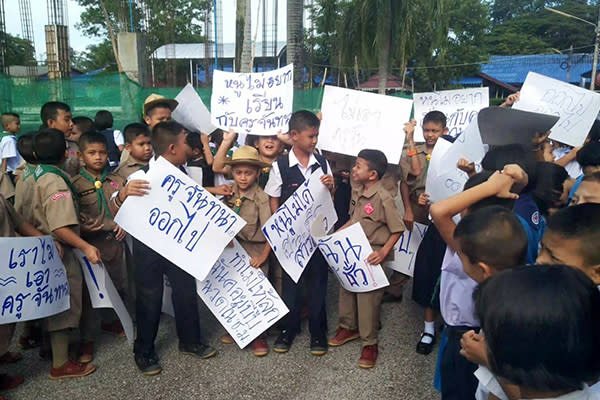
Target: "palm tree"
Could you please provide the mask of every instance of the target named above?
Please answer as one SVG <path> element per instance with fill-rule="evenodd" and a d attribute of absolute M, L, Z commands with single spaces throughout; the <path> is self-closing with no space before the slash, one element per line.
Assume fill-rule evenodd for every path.
<path fill-rule="evenodd" d="M 304 36 L 303 27 L 303 20 L 304 0 L 287 0 L 287 63 L 294 63 L 294 86 L 297 90 L 303 88 L 303 47 Z"/>
<path fill-rule="evenodd" d="M 385 93 L 387 78 L 393 65 L 400 70 L 404 70 L 416 47 L 416 40 L 417 32 L 425 26 L 436 25 L 435 31 L 439 33 L 430 44 L 433 50 L 447 36 L 446 22 L 442 12 L 444 3 L 448 0 L 414 0 L 408 1 L 386 0 L 354 0 L 347 4 L 341 24 L 339 38 L 343 63 L 347 65 L 353 65 L 355 55 L 360 58 L 361 67 L 369 69 L 377 69 L 379 76 L 379 93 Z"/>

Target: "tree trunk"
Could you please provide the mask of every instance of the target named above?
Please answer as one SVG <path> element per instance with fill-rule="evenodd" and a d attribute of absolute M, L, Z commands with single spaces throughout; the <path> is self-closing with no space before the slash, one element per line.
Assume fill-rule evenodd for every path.
<path fill-rule="evenodd" d="M 251 18 L 251 1 L 247 1 L 246 5 L 244 22 L 243 41 L 243 46 L 241 56 L 240 68 L 240 72 L 248 73 L 251 72 L 252 55 Z"/>
<path fill-rule="evenodd" d="M 245 21 L 247 5 L 247 0 L 237 0 L 236 17 L 236 33 L 235 56 L 235 71 L 238 72 L 241 70 L 241 61 L 244 39 Z"/>
<path fill-rule="evenodd" d="M 123 72 L 123 68 L 118 55 L 117 45 L 109 16 L 103 0 L 100 0 L 100 5 L 102 9 L 107 27 L 110 39 L 113 52 L 117 66 L 119 72 Z"/>
<path fill-rule="evenodd" d="M 297 89 L 303 89 L 303 69 L 304 65 L 303 60 L 303 18 L 304 0 L 287 0 L 287 64 L 294 63 L 294 87 Z"/>
<path fill-rule="evenodd" d="M 385 94 L 385 87 L 386 89 L 390 65 L 391 37 L 391 1 L 389 0 L 384 2 L 384 10 L 380 13 L 381 17 L 379 28 L 380 29 L 379 40 L 378 70 L 379 72 L 379 82 L 378 93 Z"/>

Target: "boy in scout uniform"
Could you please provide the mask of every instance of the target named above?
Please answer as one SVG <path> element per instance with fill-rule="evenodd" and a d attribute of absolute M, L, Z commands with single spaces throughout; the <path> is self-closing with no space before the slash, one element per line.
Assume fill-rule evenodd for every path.
<path fill-rule="evenodd" d="M 108 173 L 108 155 L 106 139 L 102 134 L 94 132 L 87 132 L 82 135 L 79 142 L 80 148 L 80 159 L 83 166 L 78 174 L 73 179 L 73 185 L 78 194 L 79 202 L 80 217 L 83 222 L 81 228 L 82 238 L 99 249 L 105 267 L 116 288 L 120 293 L 124 293 L 127 285 L 127 275 L 123 259 L 123 245 L 122 241 L 125 237 L 125 233 L 114 221 L 108 207 L 108 201 L 113 193 L 117 192 L 123 185 L 124 181 L 120 176 Z M 89 336 L 84 338 L 79 362 L 90 362 L 93 357 L 94 347 L 94 335 L 96 331 L 96 318 L 91 318 L 84 322 L 91 324 L 83 329 Z M 111 323 L 101 323 L 102 330 L 109 332 L 121 337 L 125 336 L 123 327 L 112 311 L 110 313 Z"/>
<path fill-rule="evenodd" d="M 73 248 L 79 248 L 93 264 L 100 261 L 100 254 L 97 248 L 82 239 L 79 234 L 79 218 L 75 199 L 76 193 L 68 177 L 58 166 L 64 162 L 66 155 L 66 146 L 64 134 L 56 129 L 44 128 L 34 138 L 33 143 L 34 153 L 39 163 L 33 175 L 35 182 L 32 195 L 32 224 L 44 234 L 50 234 L 62 244 L 64 252 L 63 259 L 69 285 L 70 309 L 46 319 L 46 326 L 49 333 L 52 351 L 52 366 L 50 370 L 50 379 L 59 379 L 86 376 L 94 371 L 95 367 L 90 364 L 82 364 L 69 359 L 68 352 L 70 329 L 78 328 L 82 314 L 91 311 L 82 308 L 82 289 L 83 279 L 81 267 L 74 255 Z"/>
<path fill-rule="evenodd" d="M 350 207 L 350 219 L 341 229 L 358 222 L 364 231 L 374 252 L 367 257 L 367 262 L 372 265 L 380 264 L 384 261 L 393 260 L 393 247 L 400 237 L 405 228 L 392 196 L 383 186 L 380 180 L 384 174 L 387 166 L 387 160 L 384 154 L 378 150 L 365 149 L 359 152 L 351 176 L 353 181 L 362 186 L 362 191 L 354 192 Z M 378 354 L 378 335 L 380 307 L 384 289 L 379 289 L 364 293 L 356 293 L 350 292 L 340 287 L 339 296 L 339 307 L 340 323 L 335 336 L 327 342 L 332 347 L 340 346 L 360 337 L 362 341 L 362 350 L 359 362 L 359 368 L 372 368 L 375 364 Z"/>
<path fill-rule="evenodd" d="M 35 227 L 25 220 L 18 214 L 10 203 L 6 200 L 4 196 L 0 195 L 0 237 L 35 236 L 43 236 L 42 232 L 38 231 Z M 9 352 L 8 348 L 13 335 L 16 324 L 4 324 L 0 325 L 0 364 L 13 363 L 22 359 L 22 353 L 17 353 Z M 24 379 L 22 375 L 11 376 L 6 374 L 0 374 L 0 391 L 9 390 L 14 388 L 23 383 Z"/>
<path fill-rule="evenodd" d="M 151 139 L 151 134 L 147 126 L 141 123 L 131 123 L 124 128 L 125 143 L 125 151 L 127 151 L 127 157 L 122 160 L 119 166 L 112 172 L 126 181 L 129 176 L 133 173 L 148 165 L 149 160 L 152 158 L 153 154 Z"/>
<path fill-rule="evenodd" d="M 258 180 L 261 170 L 271 165 L 262 161 L 256 148 L 249 146 L 243 146 L 234 152 L 230 160 L 224 160 L 225 164 L 231 166 L 231 172 L 235 182 L 232 189 L 232 194 L 223 198 L 224 202 L 247 222 L 243 229 L 238 233 L 236 237 L 240 244 L 247 252 L 251 258 L 249 263 L 255 268 L 260 268 L 267 277 L 269 270 L 268 259 L 271 249 L 262 231 L 262 227 L 271 216 L 268 195 L 258 186 Z M 253 352 L 256 357 L 265 356 L 268 352 L 268 346 L 261 335 L 252 344 Z M 226 335 L 220 340 L 226 344 L 234 343 L 231 336 Z"/>
<path fill-rule="evenodd" d="M 61 131 L 66 139 L 71 136 L 74 124 L 72 118 L 72 113 L 69 105 L 61 102 L 52 101 L 46 103 L 42 106 L 40 114 L 42 122 L 42 128 L 52 128 Z M 68 151 L 64 165 L 64 169 L 71 177 L 78 173 L 80 167 L 78 153 L 79 148 L 76 142 L 67 140 L 66 145 Z"/>

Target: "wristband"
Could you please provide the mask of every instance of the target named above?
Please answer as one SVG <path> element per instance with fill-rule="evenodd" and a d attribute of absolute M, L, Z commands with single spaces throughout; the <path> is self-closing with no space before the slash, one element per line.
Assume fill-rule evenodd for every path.
<path fill-rule="evenodd" d="M 412 157 L 417 155 L 418 153 L 416 149 L 407 149 L 407 151 L 406 152 L 408 157 Z"/>

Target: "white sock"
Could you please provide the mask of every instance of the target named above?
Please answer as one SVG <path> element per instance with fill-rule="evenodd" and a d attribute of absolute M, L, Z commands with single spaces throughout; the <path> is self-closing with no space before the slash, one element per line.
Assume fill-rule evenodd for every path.
<path fill-rule="evenodd" d="M 424 332 L 433 335 L 435 335 L 435 322 L 433 321 L 431 322 L 425 321 L 424 326 Z M 429 344 L 433 342 L 432 338 L 428 336 L 423 336 L 422 340 L 420 341 L 426 344 Z"/>

